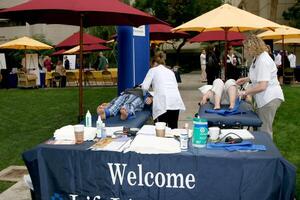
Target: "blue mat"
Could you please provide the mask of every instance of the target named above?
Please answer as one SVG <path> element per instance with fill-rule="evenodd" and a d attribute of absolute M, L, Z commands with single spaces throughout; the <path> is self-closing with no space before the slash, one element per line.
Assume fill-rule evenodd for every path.
<path fill-rule="evenodd" d="M 262 121 L 261 121 L 256 113 L 251 110 L 251 105 L 243 101 L 242 101 L 238 109 L 240 113 L 240 114 L 225 116 L 215 113 L 209 113 L 205 111 L 213 109 L 214 105 L 210 103 L 206 103 L 206 104 L 200 106 L 198 113 L 201 118 L 206 118 L 208 121 L 208 125 L 211 126 L 229 127 L 236 126 L 246 126 L 259 127 L 262 125 Z M 222 106 L 221 109 L 228 109 L 228 106 Z"/>
<path fill-rule="evenodd" d="M 120 115 L 119 115 L 112 117 L 107 118 L 109 119 L 103 120 L 103 121 L 107 127 L 120 126 L 122 126 L 130 128 L 141 128 L 146 122 L 152 114 L 151 110 L 149 109 L 144 109 L 144 110 L 137 112 L 136 113 L 135 118 L 124 120 L 120 120 Z M 96 122 L 99 116 L 95 115 L 93 116 L 92 117 L 92 126 L 95 127 L 96 127 Z M 80 123 L 83 124 L 85 123 L 85 120 L 84 120 Z"/>

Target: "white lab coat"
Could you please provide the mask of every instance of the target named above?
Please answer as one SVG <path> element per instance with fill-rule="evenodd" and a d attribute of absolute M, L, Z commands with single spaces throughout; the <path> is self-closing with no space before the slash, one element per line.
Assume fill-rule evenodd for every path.
<path fill-rule="evenodd" d="M 185 110 L 185 107 L 178 89 L 178 85 L 175 77 L 174 72 L 167 68 L 162 65 L 158 65 L 158 66 L 151 68 L 148 72 L 142 84 L 142 90 L 149 90 L 151 84 L 153 89 L 154 94 L 153 99 L 153 118 L 155 119 L 166 112 L 168 110 Z"/>

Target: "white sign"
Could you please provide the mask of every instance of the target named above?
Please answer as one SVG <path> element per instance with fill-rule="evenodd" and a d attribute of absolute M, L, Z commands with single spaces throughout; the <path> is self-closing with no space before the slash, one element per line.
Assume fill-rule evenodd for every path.
<path fill-rule="evenodd" d="M 4 53 L 0 53 L 0 71 L 2 69 L 6 69 L 6 63 L 5 54 Z"/>
<path fill-rule="evenodd" d="M 133 36 L 145 36 L 145 25 L 144 25 L 137 27 L 133 27 Z"/>
<path fill-rule="evenodd" d="M 64 55 L 63 58 L 63 65 L 65 68 L 65 57 L 67 57 L 69 61 L 70 65 L 70 69 L 69 67 L 70 71 L 71 69 L 75 70 L 76 66 L 76 55 Z"/>
<path fill-rule="evenodd" d="M 27 72 L 33 74 L 35 74 L 37 77 L 36 81 L 36 85 L 40 85 L 40 75 L 38 61 L 38 54 L 27 54 L 25 55 L 26 57 L 26 64 Z"/>

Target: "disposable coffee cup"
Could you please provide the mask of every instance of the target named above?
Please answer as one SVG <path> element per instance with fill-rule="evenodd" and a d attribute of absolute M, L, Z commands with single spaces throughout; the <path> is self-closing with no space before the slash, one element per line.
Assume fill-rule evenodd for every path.
<path fill-rule="evenodd" d="M 156 122 L 155 124 L 156 136 L 159 137 L 165 137 L 165 135 L 166 123 L 164 122 Z"/>
<path fill-rule="evenodd" d="M 80 144 L 84 142 L 84 125 L 78 124 L 79 125 L 74 125 L 75 142 L 76 144 Z"/>
<path fill-rule="evenodd" d="M 212 141 L 217 140 L 218 140 L 220 132 L 220 128 L 218 127 L 209 127 L 209 132 L 210 140 L 214 140 Z"/>

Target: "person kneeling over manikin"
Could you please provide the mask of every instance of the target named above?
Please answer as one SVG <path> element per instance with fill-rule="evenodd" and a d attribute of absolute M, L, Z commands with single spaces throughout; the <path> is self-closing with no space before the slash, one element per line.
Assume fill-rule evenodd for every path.
<path fill-rule="evenodd" d="M 152 104 L 152 97 L 149 93 L 144 91 L 140 88 L 130 88 L 121 93 L 121 95 L 113 99 L 111 102 L 107 103 L 103 103 L 97 107 L 97 112 L 100 116 L 102 120 L 107 118 L 111 116 L 116 116 L 119 112 L 120 114 L 120 118 L 121 120 L 125 120 L 130 119 L 135 117 L 135 112 L 143 110 L 144 106 Z"/>

